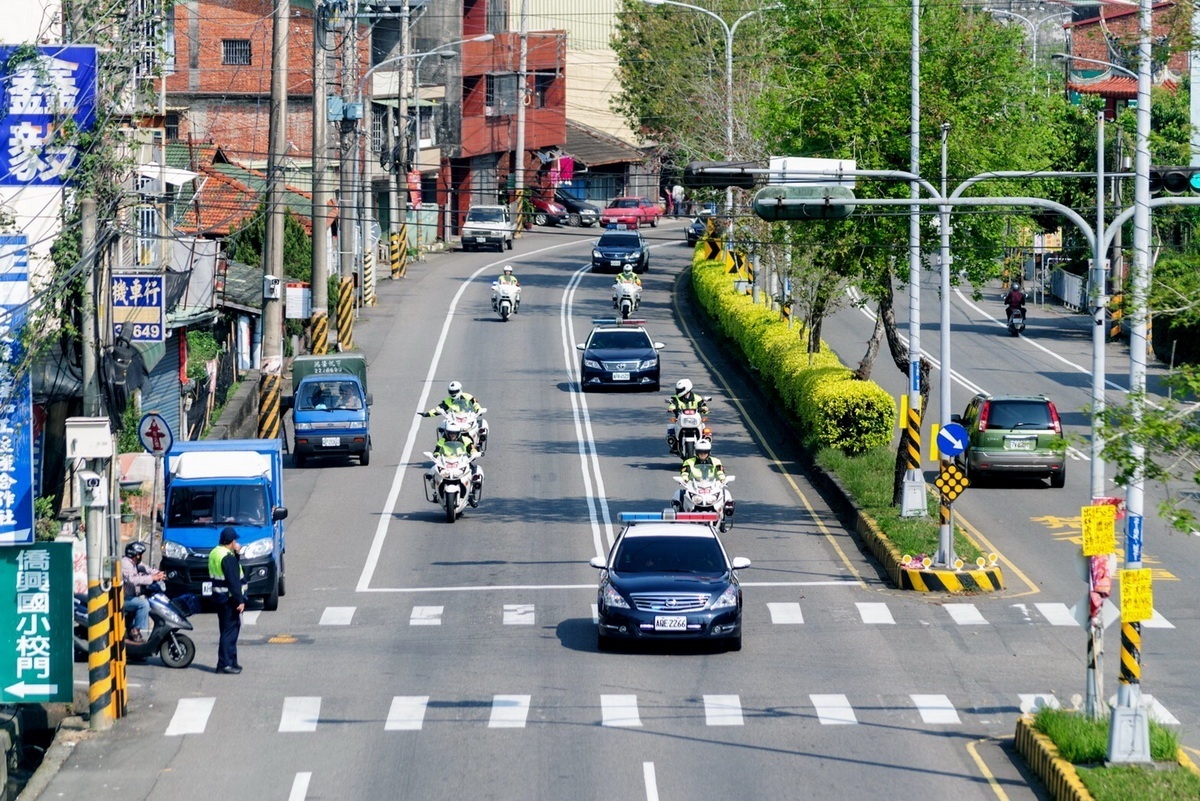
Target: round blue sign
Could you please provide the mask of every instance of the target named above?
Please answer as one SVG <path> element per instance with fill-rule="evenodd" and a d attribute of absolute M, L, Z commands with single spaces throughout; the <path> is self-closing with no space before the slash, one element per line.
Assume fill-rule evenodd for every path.
<path fill-rule="evenodd" d="M 962 453 L 965 449 L 968 438 L 966 429 L 958 423 L 949 423 L 940 429 L 937 438 L 938 449 L 945 457 L 952 457 Z"/>

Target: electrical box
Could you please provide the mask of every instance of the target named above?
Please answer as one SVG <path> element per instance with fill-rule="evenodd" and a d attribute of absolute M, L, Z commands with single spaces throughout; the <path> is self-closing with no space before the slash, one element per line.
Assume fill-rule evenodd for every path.
<path fill-rule="evenodd" d="M 344 113 L 344 105 L 342 96 L 331 95 L 326 98 L 327 121 L 332 122 L 338 122 L 342 120 Z"/>
<path fill-rule="evenodd" d="M 363 103 L 346 103 L 344 107 L 344 119 L 354 121 L 363 119 Z"/>
<path fill-rule="evenodd" d="M 263 296 L 264 300 L 278 300 L 282 298 L 282 280 L 278 277 L 270 275 L 264 275 L 263 280 Z"/>
<path fill-rule="evenodd" d="M 71 417 L 66 420 L 66 454 L 68 459 L 109 459 L 114 455 L 109 417 Z"/>

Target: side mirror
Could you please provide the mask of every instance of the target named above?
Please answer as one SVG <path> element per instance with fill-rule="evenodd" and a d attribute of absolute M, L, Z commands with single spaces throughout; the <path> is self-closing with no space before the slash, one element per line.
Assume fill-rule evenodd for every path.
<path fill-rule="evenodd" d="M 284 395 L 281 399 L 281 409 L 285 410 L 292 409 L 294 406 L 295 401 L 294 396 L 290 395 Z"/>
<path fill-rule="evenodd" d="M 736 477 L 735 475 L 727 475 L 725 481 L 726 484 L 732 483 L 735 481 Z"/>
<path fill-rule="evenodd" d="M 160 528 L 165 525 L 163 512 L 161 508 L 155 510 L 155 519 Z"/>
<path fill-rule="evenodd" d="M 433 453 L 428 451 L 426 451 L 422 454 L 429 459 L 433 460 Z"/>
<path fill-rule="evenodd" d="M 962 416 L 959 414 L 952 414 L 951 418 L 951 422 L 958 423 L 962 423 Z"/>
<path fill-rule="evenodd" d="M 272 511 L 272 522 L 279 521 L 286 519 L 288 515 L 288 511 L 286 507 L 274 507 Z"/>
<path fill-rule="evenodd" d="M 589 562 L 590 566 L 597 569 L 608 569 L 607 560 L 603 557 L 596 556 L 591 558 Z"/>
<path fill-rule="evenodd" d="M 366 401 L 366 405 L 371 406 L 373 403 L 373 399 L 372 394 L 368 392 L 365 396 Z"/>
<path fill-rule="evenodd" d="M 584 343 L 577 343 L 576 347 L 578 351 L 579 350 L 585 350 L 585 346 L 586 347 Z"/>
<path fill-rule="evenodd" d="M 665 344 L 660 342 L 655 342 L 654 341 L 653 346 L 655 350 L 661 350 L 665 348 Z"/>
<path fill-rule="evenodd" d="M 751 567 L 751 560 L 744 557 L 734 557 L 731 563 L 732 570 L 739 570 Z"/>

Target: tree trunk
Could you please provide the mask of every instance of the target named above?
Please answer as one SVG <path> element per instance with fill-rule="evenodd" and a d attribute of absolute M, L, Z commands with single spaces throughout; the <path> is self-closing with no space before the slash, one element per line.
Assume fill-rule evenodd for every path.
<path fill-rule="evenodd" d="M 867 349 L 854 375 L 856 380 L 865 381 L 869 380 L 872 371 L 878 354 L 880 345 L 884 335 L 884 325 L 882 313 L 877 313 L 873 332 L 867 344 Z"/>

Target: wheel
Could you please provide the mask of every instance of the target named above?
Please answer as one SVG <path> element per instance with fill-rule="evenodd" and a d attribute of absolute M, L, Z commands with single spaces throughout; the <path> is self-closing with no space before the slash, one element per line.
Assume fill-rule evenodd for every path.
<path fill-rule="evenodd" d="M 359 462 L 361 466 L 367 466 L 370 462 L 370 442 L 368 441 L 362 453 L 359 457 Z"/>
<path fill-rule="evenodd" d="M 507 322 L 510 316 L 509 307 L 506 305 L 502 305 L 500 308 L 499 313 L 502 320 L 503 321 Z"/>
<path fill-rule="evenodd" d="M 300 468 L 304 468 L 305 466 L 307 457 L 303 454 L 298 452 L 293 452 L 293 463 L 295 467 Z"/>
<path fill-rule="evenodd" d="M 621 314 L 623 319 L 628 319 L 632 310 L 631 304 L 627 301 L 623 301 L 621 305 Z"/>
<path fill-rule="evenodd" d="M 456 505 L 448 494 L 443 497 L 443 504 L 445 515 L 445 521 L 452 524 L 456 521 L 457 515 L 455 507 Z"/>
<path fill-rule="evenodd" d="M 600 651 L 610 651 L 613 647 L 613 638 L 598 631 L 597 634 L 597 649 Z"/>
<path fill-rule="evenodd" d="M 169 637 L 163 642 L 159 650 L 159 655 L 164 664 L 170 668 L 182 669 L 188 667 L 194 659 L 196 652 L 196 647 L 192 639 L 185 634 L 176 632 L 173 639 Z"/>
<path fill-rule="evenodd" d="M 533 220 L 535 225 L 544 226 L 548 224 L 548 219 L 545 213 L 538 212 L 534 215 Z"/>
<path fill-rule="evenodd" d="M 279 573 L 279 579 L 278 583 L 279 589 L 279 596 L 282 597 L 286 595 L 286 576 L 284 560 L 284 555 L 280 554 Z"/>
<path fill-rule="evenodd" d="M 1051 487 L 1057 489 L 1061 489 L 1065 487 L 1065 461 L 1063 467 L 1058 473 L 1051 475 L 1050 482 Z"/>
<path fill-rule="evenodd" d="M 726 649 L 729 651 L 742 651 L 742 633 L 740 629 L 734 637 L 728 639 L 726 643 Z"/>
<path fill-rule="evenodd" d="M 511 238 L 506 240 L 505 241 L 504 245 L 508 250 L 512 250 L 513 246 L 513 242 Z"/>
<path fill-rule="evenodd" d="M 652 216 L 650 220 L 650 227 L 655 228 L 657 227 L 658 222 L 657 217 Z"/>
<path fill-rule="evenodd" d="M 574 227 L 581 227 L 581 219 L 579 213 L 569 213 L 567 220 L 567 224 Z"/>

